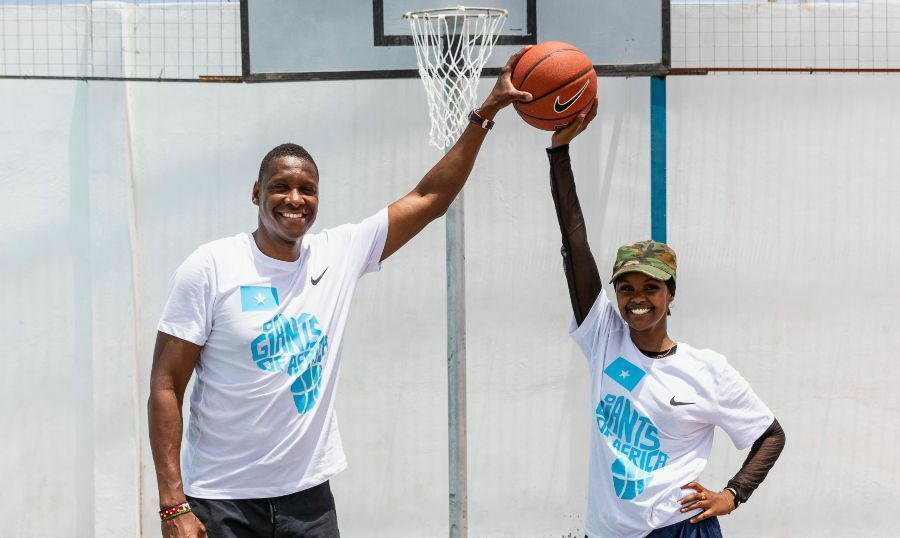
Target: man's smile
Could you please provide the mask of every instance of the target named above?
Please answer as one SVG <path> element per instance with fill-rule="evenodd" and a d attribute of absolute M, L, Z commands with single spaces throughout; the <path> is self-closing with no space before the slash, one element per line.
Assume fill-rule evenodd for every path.
<path fill-rule="evenodd" d="M 298 220 L 307 218 L 307 213 L 298 211 L 276 211 L 276 214 L 286 219 L 293 220 Z"/>

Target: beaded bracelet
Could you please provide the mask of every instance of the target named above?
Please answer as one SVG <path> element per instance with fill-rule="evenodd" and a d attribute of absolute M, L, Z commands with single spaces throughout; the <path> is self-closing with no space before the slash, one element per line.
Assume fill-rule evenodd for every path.
<path fill-rule="evenodd" d="M 161 522 L 165 522 L 180 516 L 191 512 L 192 510 L 187 502 L 180 503 L 181 504 L 160 510 L 159 514 Z"/>

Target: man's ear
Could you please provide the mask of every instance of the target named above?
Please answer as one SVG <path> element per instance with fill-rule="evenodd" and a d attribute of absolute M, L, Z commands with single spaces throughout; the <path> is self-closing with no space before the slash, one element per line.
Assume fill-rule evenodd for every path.
<path fill-rule="evenodd" d="M 258 180 L 254 182 L 252 192 L 252 196 L 251 200 L 254 205 L 259 206 L 259 198 L 260 184 Z"/>

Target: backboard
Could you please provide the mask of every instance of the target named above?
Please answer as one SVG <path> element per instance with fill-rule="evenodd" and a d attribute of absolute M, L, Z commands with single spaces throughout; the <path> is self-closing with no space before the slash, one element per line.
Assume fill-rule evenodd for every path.
<path fill-rule="evenodd" d="M 418 77 L 408 21 L 401 18 L 404 13 L 416 10 L 456 6 L 461 0 L 330 0 L 326 2 L 313 0 L 241 0 L 242 19 L 243 73 L 246 81 Z M 592 59 L 599 75 L 663 75 L 669 68 L 669 0 L 477 0 L 472 6 L 505 8 L 509 14 L 495 50 L 485 70 L 486 75 L 496 74 L 508 56 L 523 45 L 546 41 L 566 41 L 578 47 Z"/>

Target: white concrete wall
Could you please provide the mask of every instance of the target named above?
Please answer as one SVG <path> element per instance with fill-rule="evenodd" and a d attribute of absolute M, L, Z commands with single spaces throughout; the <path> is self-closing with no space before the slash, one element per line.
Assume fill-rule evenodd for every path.
<path fill-rule="evenodd" d="M 248 197 L 260 158 L 270 147 L 287 140 L 303 144 L 316 156 L 323 178 L 318 228 L 365 217 L 409 190 L 440 154 L 426 145 L 427 117 L 421 86 L 414 80 L 225 85 L 0 80 L 0 224 L 4 299 L 0 304 L 0 337 L 11 344 L 1 385 L 0 474 L 7 481 L 0 513 L 9 536 L 157 536 L 155 478 L 147 440 L 145 404 L 153 340 L 167 279 L 179 262 L 200 242 L 254 228 L 256 215 Z M 890 271 L 900 260 L 890 241 L 898 238 L 897 131 L 899 77 L 720 77 L 669 79 L 669 236 L 682 261 L 672 327 L 676 338 L 726 353 L 780 417 L 789 435 L 785 457 L 750 503 L 722 523 L 730 536 L 887 535 L 897 486 L 900 397 L 890 386 L 900 373 L 891 316 L 900 288 Z M 565 334 L 569 311 L 543 149 L 549 138 L 505 111 L 489 137 L 466 189 L 469 332 L 470 536 L 580 536 L 583 532 L 588 437 L 592 423 L 586 364 Z M 446 534 L 446 413 L 443 222 L 436 223 L 388 261 L 381 273 L 363 278 L 351 319 L 337 406 L 350 467 L 333 484 L 345 536 L 440 536 Z M 645 79 L 601 79 L 603 113 L 572 150 L 592 241 L 603 275 L 608 273 L 616 245 L 649 235 L 649 85 Z M 743 459 L 721 433 L 704 482 L 720 488 Z M 851 495 L 859 500 L 844 518 Z"/>
<path fill-rule="evenodd" d="M 787 449 L 770 477 L 752 499 L 722 526 L 732 536 L 895 536 L 900 482 L 900 393 L 895 386 L 900 378 L 900 334 L 895 325 L 900 283 L 895 274 L 900 255 L 894 247 L 900 237 L 899 147 L 900 77 L 823 76 L 736 76 L 669 79 L 669 240 L 679 254 L 681 279 L 672 323 L 675 336 L 725 352 L 777 414 L 787 433 Z M 725 436 L 719 435 L 707 477 L 720 485 L 742 461 Z M 850 512 L 842 505 L 844 496 L 857 498 Z"/>

